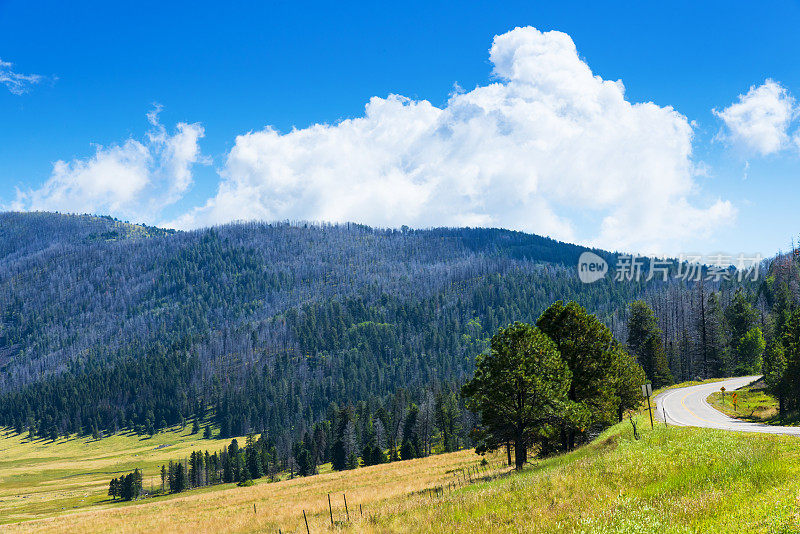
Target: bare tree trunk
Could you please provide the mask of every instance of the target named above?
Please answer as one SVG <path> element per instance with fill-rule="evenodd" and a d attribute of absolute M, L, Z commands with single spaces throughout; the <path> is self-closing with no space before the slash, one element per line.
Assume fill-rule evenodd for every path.
<path fill-rule="evenodd" d="M 699 286 L 700 294 L 700 310 L 701 346 L 703 362 L 703 378 L 709 378 L 708 365 L 708 354 L 706 326 L 705 305 L 705 297 L 702 279 Z"/>

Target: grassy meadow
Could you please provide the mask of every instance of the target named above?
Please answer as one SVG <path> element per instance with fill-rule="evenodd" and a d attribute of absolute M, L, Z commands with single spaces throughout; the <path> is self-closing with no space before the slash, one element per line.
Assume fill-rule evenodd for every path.
<path fill-rule="evenodd" d="M 95 507 L 107 505 L 109 480 L 138 467 L 144 471 L 143 486 L 147 489 L 152 485 L 160 488 L 160 466 L 168 461 L 183 458 L 196 449 L 216 450 L 228 445 L 229 440 L 202 439 L 201 434 L 192 435 L 188 426 L 184 429 L 176 428 L 145 437 L 130 433 L 120 433 L 100 440 L 84 437 L 59 438 L 56 442 L 40 439 L 29 441 L 27 433 L 19 435 L 7 429 L 0 429 L 0 524 L 15 522 L 50 516 L 88 507 Z"/>
<path fill-rule="evenodd" d="M 32 449 L 18 437 L 4 436 L 2 445 L 14 455 L 11 461 L 5 454 L 0 477 L 0 512 L 5 521 L 18 521 L 2 525 L 3 532 L 262 532 L 298 532 L 305 529 L 303 510 L 307 513 L 310 529 L 315 532 L 330 528 L 328 494 L 332 494 L 334 519 L 337 529 L 362 525 L 362 509 L 365 517 L 387 512 L 384 506 L 402 502 L 429 502 L 431 498 L 423 496 L 425 490 L 457 483 L 464 486 L 466 469 L 478 467 L 481 458 L 470 450 L 343 472 L 332 472 L 324 465 L 319 475 L 276 482 L 259 479 L 249 488 L 226 484 L 128 503 L 111 503 L 105 495 L 109 480 L 120 467 L 127 472 L 135 466 L 144 467 L 144 485 L 160 483 L 156 476 L 160 465 L 165 460 L 178 457 L 199 446 L 221 447 L 227 440 L 192 442 L 192 437 L 179 434 L 176 443 L 154 452 L 158 440 L 144 448 L 120 450 L 138 438 L 120 436 L 86 444 L 85 440 L 66 444 L 70 448 L 58 449 L 59 444 L 39 443 Z M 480 469 L 482 476 L 507 473 L 501 454 L 490 455 L 491 464 Z M 94 449 L 82 451 L 88 458 L 56 459 L 58 452 L 78 453 L 84 445 L 94 445 Z M 352 522 L 348 525 L 344 502 L 345 492 Z M 156 435 L 153 439 L 174 437 L 166 433 Z"/>
<path fill-rule="evenodd" d="M 277 482 L 259 480 L 251 487 L 217 486 L 129 503 L 110 503 L 105 495 L 108 480 L 117 472 L 143 466 L 146 486 L 157 483 L 157 467 L 166 460 L 182 456 L 193 448 L 219 449 L 226 441 L 201 439 L 183 432 L 165 432 L 147 440 L 122 434 L 96 442 L 84 439 L 27 444 L 27 440 L 7 433 L 0 438 L 0 514 L 3 532 L 278 532 L 307 532 L 303 516 L 305 509 L 310 532 L 576 532 L 800 532 L 800 442 L 798 438 L 657 425 L 652 431 L 644 413 L 639 422 L 641 440 L 634 440 L 630 421 L 611 427 L 590 444 L 566 455 L 534 461 L 520 474 L 505 468 L 502 453 L 489 456 L 489 465 L 478 469 L 477 479 L 465 484 L 465 468 L 477 468 L 481 458 L 469 450 L 342 472 L 323 471 L 320 475 Z M 328 493 L 332 497 L 334 528 L 328 510 Z M 344 493 L 349 506 L 349 522 L 344 507 Z M 438 494 L 426 490 L 437 487 L 445 488 Z"/>

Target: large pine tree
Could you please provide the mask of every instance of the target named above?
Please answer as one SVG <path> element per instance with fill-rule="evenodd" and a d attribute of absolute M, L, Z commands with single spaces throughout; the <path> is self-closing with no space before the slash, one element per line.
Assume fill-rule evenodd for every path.
<path fill-rule="evenodd" d="M 469 405 L 481 415 L 486 449 L 494 450 L 509 442 L 514 443 L 516 468 L 521 469 L 527 460 L 527 451 L 529 447 L 545 438 L 563 424 L 578 425 L 585 424 L 586 415 L 577 404 L 567 399 L 573 375 L 551 339 L 536 327 L 519 322 L 499 331 L 492 339 L 490 351 L 477 358 L 475 376 L 463 387 L 463 393 L 469 400 Z"/>
<path fill-rule="evenodd" d="M 609 329 L 596 317 L 574 302 L 565 304 L 559 301 L 550 306 L 539 318 L 537 326 L 554 341 L 559 352 L 572 374 L 572 379 L 568 393 L 568 399 L 581 405 L 588 415 L 586 423 L 581 425 L 563 424 L 561 440 L 564 448 L 572 450 L 578 441 L 585 439 L 588 427 L 606 425 L 617 421 L 621 410 L 622 398 L 629 404 L 631 396 L 635 394 L 633 379 L 620 380 L 619 370 L 633 363 L 621 361 L 623 351 Z M 619 388 L 625 388 L 624 393 Z"/>

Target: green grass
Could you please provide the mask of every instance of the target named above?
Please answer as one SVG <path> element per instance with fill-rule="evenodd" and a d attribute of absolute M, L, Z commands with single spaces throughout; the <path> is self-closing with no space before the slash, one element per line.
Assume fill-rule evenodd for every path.
<path fill-rule="evenodd" d="M 722 392 L 718 391 L 709 396 L 707 400 L 716 409 L 732 417 L 755 422 L 769 422 L 776 419 L 778 411 L 778 404 L 776 399 L 764 390 L 763 383 L 759 381 L 755 384 L 746 386 L 736 391 L 737 397 L 735 406 L 733 400 L 733 391 Z"/>
<path fill-rule="evenodd" d="M 84 437 L 59 438 L 56 442 L 40 439 L 29 441 L 27 434 L 19 435 L 7 429 L 0 429 L 0 524 L 44 517 L 93 506 L 107 504 L 107 499 L 108 480 L 137 467 L 143 470 L 145 488 L 160 487 L 160 466 L 172 459 L 184 458 L 192 450 L 200 449 L 217 450 L 227 445 L 227 440 L 203 440 L 201 434 L 190 435 L 190 428 L 182 429 L 176 427 L 149 437 L 128 433 L 120 433 L 100 440 Z"/>
<path fill-rule="evenodd" d="M 765 390 L 764 382 L 760 380 L 736 391 L 737 397 L 735 407 L 732 396 L 733 391 L 727 391 L 723 394 L 719 390 L 708 397 L 708 401 L 713 407 L 731 417 L 748 421 L 772 425 L 791 426 L 800 425 L 800 413 L 794 412 L 780 416 L 778 412 L 778 402 L 776 398 Z"/>
<path fill-rule="evenodd" d="M 641 440 L 633 440 L 629 423 L 617 425 L 593 443 L 571 454 L 539 461 L 521 473 L 473 486 L 430 504 L 414 506 L 378 517 L 368 529 L 353 527 L 356 531 L 431 532 L 598 532 L 800 532 L 800 511 L 796 505 L 800 488 L 800 441 L 792 437 L 734 433 L 704 429 L 659 426 L 653 431 L 646 429 Z"/>

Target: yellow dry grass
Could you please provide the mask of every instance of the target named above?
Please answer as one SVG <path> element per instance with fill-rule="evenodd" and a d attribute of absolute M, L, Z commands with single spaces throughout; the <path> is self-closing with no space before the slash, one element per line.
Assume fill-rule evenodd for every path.
<path fill-rule="evenodd" d="M 218 486 L 173 496 L 161 497 L 123 505 L 97 505 L 91 510 L 58 515 L 4 526 L 6 532 L 62 532 L 67 533 L 106 532 L 174 532 L 178 533 L 231 532 L 305 532 L 304 509 L 312 532 L 330 528 L 328 493 L 333 501 L 334 522 L 338 525 L 347 519 L 343 498 L 346 494 L 352 528 L 357 525 L 366 525 L 377 510 L 384 514 L 391 510 L 393 502 L 431 501 L 423 490 L 448 484 L 463 476 L 463 468 L 477 466 L 480 459 L 473 451 L 461 451 L 426 458 L 363 468 L 351 471 L 329 473 L 272 483 L 261 481 L 252 487 Z M 492 459 L 495 474 L 506 471 L 499 456 Z"/>

